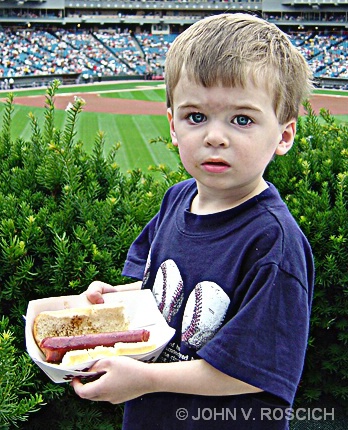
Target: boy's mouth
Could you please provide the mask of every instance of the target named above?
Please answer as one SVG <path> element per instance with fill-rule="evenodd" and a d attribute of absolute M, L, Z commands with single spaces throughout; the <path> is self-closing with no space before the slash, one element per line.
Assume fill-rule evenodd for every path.
<path fill-rule="evenodd" d="M 231 165 L 224 160 L 222 159 L 208 159 L 202 163 L 202 167 L 206 170 L 213 173 L 219 173 L 223 172 L 229 168 L 230 166 Z"/>

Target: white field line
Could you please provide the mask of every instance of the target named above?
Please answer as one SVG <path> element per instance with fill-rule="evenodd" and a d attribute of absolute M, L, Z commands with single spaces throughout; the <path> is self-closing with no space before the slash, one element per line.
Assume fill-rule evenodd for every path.
<path fill-rule="evenodd" d="M 157 84 L 152 86 L 144 86 L 140 85 L 134 88 L 128 89 L 103 90 L 97 90 L 93 91 L 93 90 L 86 92 L 78 92 L 78 86 L 76 86 L 76 91 L 70 93 L 66 92 L 67 93 L 56 94 L 55 97 L 75 96 L 76 94 L 80 94 L 83 99 L 83 94 L 96 94 L 111 93 L 126 92 L 141 91 L 161 89 L 165 89 L 165 84 Z M 4 90 L 0 90 L 0 94 L 2 93 L 6 93 L 17 91 L 17 97 L 21 97 L 20 92 L 23 91 L 29 91 L 26 87 L 25 89 Z M 43 94 L 41 95 L 24 96 L 27 97 L 34 98 L 43 96 Z"/>
<path fill-rule="evenodd" d="M 89 91 L 88 94 L 95 93 L 101 94 L 104 93 L 112 93 L 129 92 L 142 91 L 158 89 L 165 89 L 165 85 L 163 84 L 155 86 L 139 86 L 135 88 L 129 89 L 120 89 L 100 91 Z"/>
<path fill-rule="evenodd" d="M 68 93 L 56 94 L 56 96 L 62 96 L 60 97 L 69 96 L 74 96 L 78 93 L 83 99 L 83 94 L 95 94 L 112 93 L 131 92 L 142 91 L 160 89 L 165 89 L 165 84 L 160 84 L 162 85 L 150 86 L 139 86 L 134 88 L 128 89 L 123 89 L 107 90 L 99 91 L 101 90 L 96 91 L 80 92 L 77 91 L 73 93 Z M 31 97 L 36 97 L 34 96 L 28 96 Z"/>

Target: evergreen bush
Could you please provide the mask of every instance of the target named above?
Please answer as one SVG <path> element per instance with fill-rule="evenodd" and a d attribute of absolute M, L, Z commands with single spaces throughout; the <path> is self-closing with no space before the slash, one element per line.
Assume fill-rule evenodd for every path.
<path fill-rule="evenodd" d="M 313 401 L 329 396 L 347 407 L 348 393 L 348 228 L 348 129 L 346 125 L 338 125 L 328 111 L 322 109 L 318 117 L 313 111 L 310 105 L 306 103 L 307 115 L 299 120 L 296 140 L 293 147 L 286 156 L 277 158 L 268 167 L 267 176 L 277 187 L 290 210 L 311 243 L 315 260 L 316 278 L 311 323 L 311 330 L 305 370 L 298 394 L 298 400 Z"/>
<path fill-rule="evenodd" d="M 21 363 L 31 363 L 25 352 L 23 316 L 30 300 L 52 296 L 79 294 L 87 288 L 91 281 L 98 279 L 114 284 L 126 282 L 120 275 L 129 246 L 147 222 L 157 211 L 168 182 L 155 180 L 153 175 L 146 175 L 137 170 L 122 174 L 116 162 L 118 143 L 106 156 L 104 152 L 104 136 L 101 131 L 96 136 L 93 154 L 84 152 L 82 143 L 75 140 L 78 117 L 84 105 L 83 99 L 77 97 L 67 108 L 64 130 L 55 129 L 55 116 L 54 99 L 60 83 L 55 80 L 47 90 L 43 126 L 39 127 L 39 120 L 30 114 L 32 134 L 28 140 L 11 138 L 11 124 L 13 108 L 13 94 L 9 95 L 6 103 L 0 139 L 0 158 L 1 162 L 0 187 L 0 312 L 11 325 L 11 339 L 18 351 L 22 351 Z M 103 408 L 109 411 L 108 419 L 101 415 L 98 406 L 81 402 L 76 395 L 72 395 L 69 385 L 55 385 L 35 366 L 27 365 L 26 370 L 32 396 L 27 397 L 28 412 L 36 410 L 45 402 L 46 406 L 25 424 L 25 428 L 41 428 L 36 416 L 45 416 L 45 427 L 52 425 L 56 428 L 80 428 L 85 430 L 88 417 L 94 417 L 93 429 L 98 429 L 97 421 L 104 430 L 109 419 L 111 428 L 115 428 L 115 407 Z M 6 402 L 17 403 L 16 390 L 27 392 L 27 382 L 16 373 L 9 373 L 1 365 L 0 370 L 1 390 L 9 390 Z M 0 412 L 0 429 L 12 418 L 4 407 Z M 17 407 L 12 414 L 18 421 L 27 417 L 27 410 Z M 14 349 L 7 349 L 8 360 L 14 360 Z"/>
<path fill-rule="evenodd" d="M 8 429 L 27 419 L 29 413 L 37 411 L 43 403 L 43 399 L 41 394 L 30 392 L 30 388 L 34 386 L 32 368 L 34 364 L 28 356 L 15 347 L 15 339 L 9 325 L 9 319 L 3 316 L 0 320 L 0 421 L 0 428 L 3 430 Z"/>
<path fill-rule="evenodd" d="M 43 126 L 39 126 L 39 120 L 30 114 L 32 133 L 28 140 L 11 138 L 11 124 L 13 108 L 13 95 L 8 95 L 0 138 L 1 177 L 0 184 L 0 312 L 3 316 L 0 325 L 0 395 L 3 400 L 0 411 L 0 428 L 21 427 L 27 429 L 38 429 L 51 426 L 58 429 L 120 429 L 123 407 L 84 401 L 78 398 L 68 384 L 54 384 L 32 363 L 25 351 L 23 318 L 29 301 L 37 298 L 82 293 L 92 280 L 99 279 L 114 284 L 124 282 L 121 271 L 130 244 L 158 209 L 164 192 L 172 184 L 188 177 L 179 162 L 177 170 L 171 171 L 164 165 L 153 168 L 163 176 L 147 175 L 137 170 L 122 174 L 117 164 L 118 143 L 106 156 L 104 152 L 104 136 L 101 131 L 96 136 L 93 154 L 86 153 L 81 142 L 75 140 L 78 117 L 84 105 L 83 99 L 77 98 L 66 109 L 66 122 L 63 130 L 55 129 L 54 97 L 60 84 L 55 80 L 47 90 Z M 348 321 L 347 242 L 348 227 L 347 206 L 347 127 L 337 125 L 328 112 L 322 111 L 318 118 L 307 104 L 308 115 L 299 121 L 295 146 L 286 156 L 276 158 L 267 169 L 266 178 L 275 184 L 312 245 L 316 268 L 316 280 L 311 329 L 306 365 L 297 399 L 316 401 L 329 394 L 342 403 L 347 400 Z"/>

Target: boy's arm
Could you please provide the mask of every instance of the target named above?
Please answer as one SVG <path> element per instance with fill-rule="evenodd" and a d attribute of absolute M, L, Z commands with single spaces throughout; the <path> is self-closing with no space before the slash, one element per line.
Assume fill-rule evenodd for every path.
<path fill-rule="evenodd" d="M 128 357 L 119 356 L 112 359 L 104 359 L 97 361 L 90 370 L 101 374 L 98 380 L 83 385 L 77 377 L 73 380 L 72 385 L 79 396 L 83 398 L 98 401 L 106 401 L 116 404 L 150 393 L 161 392 L 168 392 L 199 395 L 207 395 L 218 396 L 243 394 L 262 391 L 262 390 L 230 376 L 218 370 L 202 359 L 168 363 L 144 363 Z M 92 303 L 104 303 L 103 294 L 107 293 L 141 289 L 142 281 L 137 281 L 129 284 L 113 286 L 104 282 L 94 281 L 88 288 L 85 293 Z"/>
<path fill-rule="evenodd" d="M 163 363 L 156 363 L 148 364 L 126 357 L 119 357 L 99 361 L 89 370 L 98 372 L 103 375 L 97 380 L 83 385 L 76 377 L 72 382 L 72 386 L 80 397 L 96 401 L 107 401 L 115 404 L 124 402 L 148 393 L 167 392 L 202 395 L 222 396 L 261 392 L 262 390 L 223 373 L 213 367 L 202 359 L 185 362 Z"/>
<path fill-rule="evenodd" d="M 214 396 L 244 394 L 254 392 L 261 392 L 262 390 L 235 378 L 229 376 L 218 370 L 202 359 L 197 360 L 168 363 L 155 363 L 147 369 L 149 379 L 154 392 L 160 392 L 164 391 L 180 393 Z"/>

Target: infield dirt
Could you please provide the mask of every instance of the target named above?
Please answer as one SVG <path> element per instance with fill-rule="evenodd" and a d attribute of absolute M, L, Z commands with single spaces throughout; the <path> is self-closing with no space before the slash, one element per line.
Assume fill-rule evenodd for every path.
<path fill-rule="evenodd" d="M 137 115 L 166 115 L 166 104 L 162 102 L 144 101 L 102 97 L 96 93 L 69 93 L 55 96 L 55 105 L 56 109 L 65 110 L 69 103 L 73 102 L 76 96 L 83 98 L 87 102 L 83 110 L 89 112 L 98 112 L 118 114 Z M 348 114 L 348 98 L 346 97 L 331 95 L 313 95 L 310 100 L 312 107 L 317 114 L 322 107 L 328 109 L 332 115 L 344 115 Z M 41 107 L 45 107 L 45 96 L 34 96 L 18 97 L 16 96 L 14 102 L 16 104 L 28 106 Z M 303 107 L 300 114 L 304 113 Z"/>

